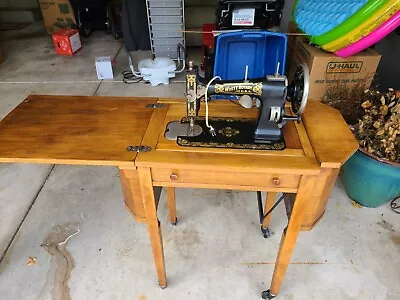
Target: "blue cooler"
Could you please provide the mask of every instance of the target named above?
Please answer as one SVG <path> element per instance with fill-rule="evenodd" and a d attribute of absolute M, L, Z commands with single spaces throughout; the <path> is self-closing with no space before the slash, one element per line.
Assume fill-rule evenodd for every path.
<path fill-rule="evenodd" d="M 245 31 L 221 34 L 217 37 L 216 46 L 214 68 L 214 76 L 219 76 L 224 80 L 243 80 L 245 76 L 245 71 L 247 65 L 248 67 L 248 79 L 258 78 L 275 74 L 279 62 L 279 73 L 284 75 L 285 68 L 287 45 L 287 36 L 281 33 L 265 31 L 256 31 Z"/>

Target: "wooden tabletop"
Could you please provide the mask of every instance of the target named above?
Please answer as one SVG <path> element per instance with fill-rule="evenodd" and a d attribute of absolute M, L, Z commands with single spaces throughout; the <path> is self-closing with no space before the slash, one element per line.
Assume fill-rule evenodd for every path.
<path fill-rule="evenodd" d="M 338 168 L 350 158 L 358 149 L 358 143 L 339 111 L 316 100 L 310 100 L 308 103 L 302 119 L 315 154 L 322 167 L 334 168 Z"/>
<path fill-rule="evenodd" d="M 125 166 L 126 167 L 158 165 L 171 167 L 175 164 L 184 165 L 188 168 L 206 169 L 211 166 L 220 168 L 235 169 L 240 168 L 245 172 L 262 171 L 265 167 L 279 169 L 283 172 L 295 172 L 302 169 L 310 173 L 318 172 L 320 166 L 338 168 L 356 151 L 358 145 L 339 112 L 325 105 L 315 101 L 309 101 L 301 123 L 289 122 L 284 128 L 284 134 L 287 147 L 284 151 L 262 151 L 183 147 L 177 145 L 175 141 L 170 141 L 164 138 L 165 126 L 171 121 L 179 120 L 186 115 L 185 105 L 180 99 L 167 99 L 128 97 L 71 96 L 42 96 L 37 95 L 28 97 L 0 122 L 0 162 L 14 162 Z M 227 101 L 210 102 L 210 116 L 256 118 L 258 113 L 257 109 L 245 109 Z M 150 145 L 153 150 L 148 153 L 137 154 L 126 150 L 129 145 Z M 165 106 L 154 109 L 151 104 L 162 102 Z M 205 114 L 203 105 L 199 114 Z"/>
<path fill-rule="evenodd" d="M 157 98 L 144 98 L 104 97 L 93 96 L 89 97 L 75 96 L 42 96 L 36 95 L 27 97 L 24 101 L 0 122 L 0 162 L 22 162 L 97 165 L 133 166 L 136 152 L 129 152 L 125 149 L 130 145 L 140 145 L 141 141 L 154 109 L 145 105 L 156 103 Z"/>

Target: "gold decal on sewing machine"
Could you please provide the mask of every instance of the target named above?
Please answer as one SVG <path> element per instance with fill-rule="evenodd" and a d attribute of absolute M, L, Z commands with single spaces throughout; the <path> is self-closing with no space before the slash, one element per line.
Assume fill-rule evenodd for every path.
<path fill-rule="evenodd" d="M 177 144 L 181 146 L 190 147 L 201 147 L 214 148 L 237 149 L 241 149 L 264 150 L 281 150 L 285 149 L 285 143 L 281 142 L 272 144 L 240 144 L 242 143 L 237 144 L 229 142 L 224 144 L 225 143 L 211 142 L 212 141 L 206 142 L 196 141 L 192 141 L 186 138 L 178 137 L 177 140 Z"/>
<path fill-rule="evenodd" d="M 223 94 L 242 95 L 252 95 L 261 96 L 262 94 L 262 84 L 261 82 L 257 83 L 247 83 L 243 82 L 241 83 L 234 83 L 216 84 L 215 87 L 215 93 L 218 94 Z"/>
<path fill-rule="evenodd" d="M 191 85 L 195 85 L 196 83 L 196 75 L 187 75 L 187 82 L 189 86 Z"/>
<path fill-rule="evenodd" d="M 196 99 L 197 95 L 196 94 L 197 76 L 192 74 L 187 74 L 186 76 L 187 86 L 186 88 L 187 92 L 187 96 L 186 94 L 187 100 L 187 115 L 190 116 L 196 116 L 197 110 Z"/>
<path fill-rule="evenodd" d="M 240 131 L 231 127 L 227 126 L 229 127 L 226 127 L 222 129 L 218 130 L 218 133 L 222 135 L 227 137 L 231 137 L 240 133 Z"/>

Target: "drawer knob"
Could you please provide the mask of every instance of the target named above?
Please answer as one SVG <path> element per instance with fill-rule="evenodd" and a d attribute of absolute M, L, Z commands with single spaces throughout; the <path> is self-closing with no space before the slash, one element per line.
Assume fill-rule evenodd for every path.
<path fill-rule="evenodd" d="M 274 185 L 277 186 L 281 185 L 280 184 L 280 179 L 278 177 L 274 177 L 272 180 Z"/>
<path fill-rule="evenodd" d="M 177 180 L 179 176 L 177 175 L 179 174 L 173 173 L 170 175 L 170 179 L 173 180 Z"/>

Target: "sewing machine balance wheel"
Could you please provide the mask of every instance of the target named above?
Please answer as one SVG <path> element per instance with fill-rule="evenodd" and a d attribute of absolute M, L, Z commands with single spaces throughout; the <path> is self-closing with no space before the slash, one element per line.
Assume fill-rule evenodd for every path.
<path fill-rule="evenodd" d="M 288 100 L 291 102 L 292 110 L 298 118 L 304 112 L 307 102 L 309 92 L 310 82 L 310 75 L 308 66 L 306 64 L 302 64 L 297 67 L 294 76 L 293 81 L 289 87 L 288 94 Z"/>

